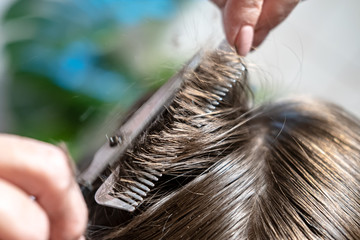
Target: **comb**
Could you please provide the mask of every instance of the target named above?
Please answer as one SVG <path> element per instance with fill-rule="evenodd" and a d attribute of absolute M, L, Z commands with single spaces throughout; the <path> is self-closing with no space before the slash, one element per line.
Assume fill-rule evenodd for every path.
<path fill-rule="evenodd" d="M 127 122 L 118 129 L 113 136 L 109 138 L 109 142 L 103 145 L 97 152 L 89 167 L 78 176 L 78 183 L 91 190 L 94 182 L 108 166 L 113 166 L 116 161 L 121 158 L 129 147 L 131 147 L 132 143 L 154 120 L 158 116 L 170 105 L 175 95 L 180 89 L 185 78 L 183 75 L 195 69 L 203 59 L 204 52 L 200 51 L 174 76 L 166 83 L 141 107 L 129 118 Z M 127 181 L 127 187 L 120 192 L 115 190 L 115 185 L 116 175 L 120 172 L 117 167 L 97 190 L 95 194 L 95 201 L 100 205 L 119 209 L 132 212 L 140 205 L 162 175 L 162 173 L 153 169 L 145 168 L 136 176 L 132 179 Z M 209 99 L 208 104 L 204 106 L 204 113 L 210 113 L 217 110 L 216 109 L 229 93 L 239 79 L 226 78 L 226 81 L 213 86 L 210 90 L 212 96 Z M 237 63 L 233 66 L 239 73 L 239 78 L 246 73 L 246 67 L 241 63 Z M 219 49 L 228 51 L 229 47 L 226 43 L 221 43 Z"/>

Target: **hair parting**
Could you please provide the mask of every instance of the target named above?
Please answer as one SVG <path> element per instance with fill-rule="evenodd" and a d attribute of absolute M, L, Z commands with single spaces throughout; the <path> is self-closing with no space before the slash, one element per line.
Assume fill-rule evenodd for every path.
<path fill-rule="evenodd" d="M 187 73 L 183 85 L 170 105 L 138 139 L 131 149 L 119 160 L 115 191 L 122 191 L 132 179 L 148 168 L 163 172 L 162 176 L 143 202 L 134 213 L 121 213 L 115 210 L 107 217 L 119 219 L 112 229 L 101 235 L 101 239 L 270 239 L 360 239 L 360 121 L 336 105 L 312 99 L 299 98 L 254 106 L 252 93 L 243 68 L 243 60 L 232 52 L 216 51 L 211 53 L 194 71 Z M 100 217 L 93 213 L 94 218 Z"/>

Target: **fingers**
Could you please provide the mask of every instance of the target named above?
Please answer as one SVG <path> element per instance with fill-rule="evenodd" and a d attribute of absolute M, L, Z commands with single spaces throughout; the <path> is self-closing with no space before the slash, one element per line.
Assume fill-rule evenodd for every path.
<path fill-rule="evenodd" d="M 212 0 L 221 10 L 222 8 L 224 26 L 226 37 L 230 45 L 235 47 L 239 55 L 245 56 L 250 50 L 252 46 L 258 46 L 266 37 L 270 31 L 272 29 L 285 19 L 297 4 L 300 0 Z"/>
<path fill-rule="evenodd" d="M 227 0 L 223 8 L 223 17 L 225 33 L 229 43 L 236 48 L 240 55 L 244 56 L 250 51 L 252 44 L 254 33 L 254 29 L 262 10 L 263 0 Z"/>
<path fill-rule="evenodd" d="M 50 235 L 49 230 L 49 221 L 45 212 L 41 209 L 39 205 L 29 198 L 29 196 L 15 186 L 5 181 L 0 179 L 0 192 L 2 193 L 0 199 L 0 214 L 1 218 L 0 223 L 0 239 L 13 240 L 21 240 L 25 239 L 32 240 L 48 240 Z"/>
<path fill-rule="evenodd" d="M 55 146 L 30 139 L 14 136 L 0 134 L 0 178 L 14 185 L 28 194 L 36 197 L 36 201 L 47 214 L 50 224 L 50 236 L 51 240 L 76 239 L 80 238 L 85 229 L 87 218 L 87 212 L 85 204 L 80 191 L 72 175 L 67 158 L 64 152 Z"/>
<path fill-rule="evenodd" d="M 299 0 L 269 0 L 264 2 L 261 14 L 255 28 L 255 34 L 253 42 L 253 46 L 255 47 L 261 44 L 268 34 L 270 30 L 274 28 L 286 18 L 296 6 L 299 2 Z"/>

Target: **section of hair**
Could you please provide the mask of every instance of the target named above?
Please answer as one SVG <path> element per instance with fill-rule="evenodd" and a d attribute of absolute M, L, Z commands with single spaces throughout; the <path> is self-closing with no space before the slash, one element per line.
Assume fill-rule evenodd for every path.
<path fill-rule="evenodd" d="M 249 219 L 248 232 L 248 238 L 255 239 L 358 239 L 360 235 L 360 193 L 359 189 L 360 177 L 360 132 L 359 121 L 335 105 L 303 99 L 298 101 L 278 103 L 264 108 L 254 124 L 263 126 L 265 133 L 262 138 L 267 149 L 267 153 L 263 160 L 266 167 L 264 175 L 267 186 L 263 193 L 259 194 Z"/>
<path fill-rule="evenodd" d="M 233 54 L 218 52 L 211 55 L 195 72 L 191 73 L 172 104 L 138 141 L 134 147 L 120 163 L 119 185 L 123 184 L 121 179 L 133 176 L 144 167 L 150 167 L 164 172 L 164 178 L 152 192 L 150 197 L 129 221 L 115 228 L 103 239 L 287 239 L 359 239 L 360 232 L 360 125 L 358 120 L 337 106 L 314 100 L 298 99 L 269 104 L 258 107 L 251 106 L 251 94 L 245 78 L 240 78 L 235 66 L 242 61 Z M 217 99 L 212 95 L 215 84 L 224 84 L 230 78 L 242 79 L 233 86 L 230 94 L 219 105 L 214 111 L 207 113 L 204 107 L 210 101 Z"/>
<path fill-rule="evenodd" d="M 205 59 L 194 71 L 186 74 L 182 87 L 176 94 L 173 101 L 170 105 L 135 143 L 134 145 L 119 162 L 119 178 L 115 187 L 115 197 L 117 192 L 124 194 L 131 184 L 133 179 L 142 174 L 147 169 L 157 170 L 163 174 L 156 186 L 142 204 L 147 206 L 158 199 L 180 187 L 209 168 L 219 156 L 226 155 L 227 151 L 222 142 L 224 138 L 224 133 L 235 124 L 224 125 L 224 121 L 234 121 L 240 115 L 249 109 L 249 91 L 243 90 L 247 88 L 245 68 L 239 57 L 230 53 L 220 51 L 209 55 Z M 217 142 L 217 147 L 207 148 Z"/>

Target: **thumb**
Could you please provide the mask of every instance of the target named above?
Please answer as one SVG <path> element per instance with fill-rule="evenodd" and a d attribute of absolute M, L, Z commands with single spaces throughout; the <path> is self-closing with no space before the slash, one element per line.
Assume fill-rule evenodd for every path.
<path fill-rule="evenodd" d="M 244 56 L 249 52 L 252 45 L 254 34 L 254 29 L 260 16 L 262 10 L 263 0 L 227 0 L 223 6 L 223 17 L 225 33 L 229 43 L 236 48 L 237 52 L 241 55 Z"/>

